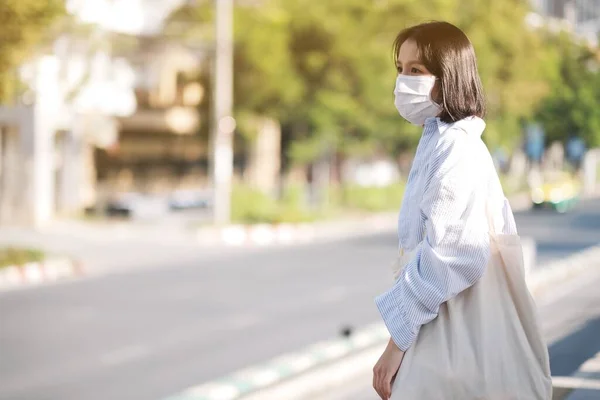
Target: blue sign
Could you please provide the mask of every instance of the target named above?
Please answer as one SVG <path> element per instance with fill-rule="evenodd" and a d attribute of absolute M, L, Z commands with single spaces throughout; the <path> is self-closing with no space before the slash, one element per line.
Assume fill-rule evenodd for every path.
<path fill-rule="evenodd" d="M 584 141 L 581 138 L 571 137 L 567 143 L 566 151 L 567 153 L 567 157 L 570 161 L 575 162 L 580 162 L 583 157 L 585 153 L 586 149 Z"/>
<path fill-rule="evenodd" d="M 545 132 L 540 124 L 530 124 L 526 127 L 525 134 L 525 152 L 529 159 L 535 161 L 540 161 L 542 157 L 544 150 Z"/>

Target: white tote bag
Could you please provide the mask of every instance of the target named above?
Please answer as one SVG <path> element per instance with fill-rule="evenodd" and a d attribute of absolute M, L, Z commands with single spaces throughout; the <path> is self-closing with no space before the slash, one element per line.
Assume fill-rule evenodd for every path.
<path fill-rule="evenodd" d="M 490 234 L 491 256 L 484 275 L 477 283 L 440 306 L 438 317 L 422 326 L 415 342 L 406 353 L 393 385 L 391 400 L 550 400 L 553 396 L 547 348 L 542 338 L 537 319 L 536 307 L 525 282 L 522 246 L 518 235 L 495 234 L 493 219 L 488 211 Z M 412 255 L 403 254 L 399 257 L 395 271 L 396 277 Z"/>

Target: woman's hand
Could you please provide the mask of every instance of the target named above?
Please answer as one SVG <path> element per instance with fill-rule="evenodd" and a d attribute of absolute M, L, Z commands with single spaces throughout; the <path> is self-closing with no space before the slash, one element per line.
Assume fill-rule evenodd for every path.
<path fill-rule="evenodd" d="M 373 370 L 373 386 L 376 391 L 382 400 L 388 400 L 391 395 L 392 382 L 398 371 L 405 353 L 398 348 L 391 338 L 388 344 L 382 355 L 376 364 Z"/>

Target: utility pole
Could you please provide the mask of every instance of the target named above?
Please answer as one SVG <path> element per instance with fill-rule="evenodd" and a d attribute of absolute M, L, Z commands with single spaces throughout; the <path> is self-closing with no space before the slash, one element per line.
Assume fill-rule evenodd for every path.
<path fill-rule="evenodd" d="M 212 137 L 212 155 L 213 203 L 214 223 L 219 225 L 226 224 L 230 221 L 231 207 L 231 189 L 233 170 L 233 135 L 236 124 L 232 115 L 233 97 L 233 0 L 215 0 L 216 14 L 216 35 L 214 81 L 214 93 Z"/>

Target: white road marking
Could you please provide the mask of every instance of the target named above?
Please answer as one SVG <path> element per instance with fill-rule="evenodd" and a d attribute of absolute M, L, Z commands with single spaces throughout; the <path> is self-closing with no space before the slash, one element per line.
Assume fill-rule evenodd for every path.
<path fill-rule="evenodd" d="M 312 357 L 308 355 L 300 355 L 293 359 L 286 365 L 294 371 L 302 371 L 306 370 L 315 365 L 317 361 Z"/>
<path fill-rule="evenodd" d="M 598 352 L 593 358 L 589 359 L 581 366 L 579 370 L 584 373 L 600 373 L 600 352 Z"/>
<path fill-rule="evenodd" d="M 235 374 L 235 378 L 239 379 L 241 381 L 251 382 L 254 386 L 259 387 L 263 387 L 274 383 L 278 381 L 281 375 L 277 371 L 270 368 L 263 368 L 248 368 L 250 369 L 240 371 Z"/>
<path fill-rule="evenodd" d="M 537 302 L 538 308 L 545 307 L 562 300 L 568 296 L 578 292 L 581 289 L 590 285 L 594 278 L 600 277 L 599 273 L 600 269 L 584 272 L 575 278 L 566 280 L 559 285 L 555 285 L 552 291 L 546 295 L 542 296 Z"/>
<path fill-rule="evenodd" d="M 577 389 L 581 389 L 600 390 L 600 379 L 593 379 L 583 378 L 571 376 L 553 376 L 552 379 L 552 383 L 554 387 L 568 388 Z"/>
<path fill-rule="evenodd" d="M 142 358 L 148 356 L 151 352 L 149 348 L 143 345 L 130 345 L 113 351 L 105 354 L 101 357 L 101 361 L 103 364 L 112 366 L 121 364 Z"/>
<path fill-rule="evenodd" d="M 223 384 L 208 384 L 189 389 L 184 392 L 184 395 L 188 395 L 190 397 L 196 397 L 207 398 L 211 400 L 229 400 L 236 399 L 240 394 L 239 390 L 235 387 L 231 385 Z"/>
<path fill-rule="evenodd" d="M 324 356 L 330 359 L 333 359 L 341 357 L 341 356 L 349 353 L 350 352 L 350 348 L 345 344 L 344 344 L 336 342 L 324 349 L 323 350 L 322 352 Z"/>

